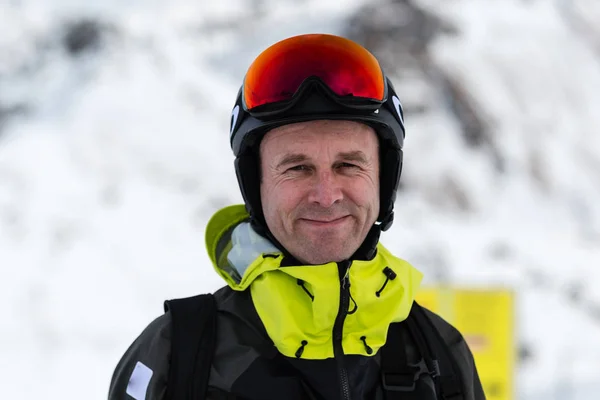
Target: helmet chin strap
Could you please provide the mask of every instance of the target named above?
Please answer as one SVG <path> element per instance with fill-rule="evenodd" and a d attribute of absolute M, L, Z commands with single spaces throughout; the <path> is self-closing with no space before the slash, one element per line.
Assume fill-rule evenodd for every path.
<path fill-rule="evenodd" d="M 350 260 L 372 260 L 375 256 L 377 252 L 377 247 L 382 229 L 381 230 L 381 225 L 374 224 L 368 233 L 365 239 L 361 245 L 351 257 Z"/>
<path fill-rule="evenodd" d="M 390 228 L 393 223 L 394 219 L 394 212 L 392 211 L 385 216 L 379 224 L 380 228 L 380 231 L 386 231 Z"/>

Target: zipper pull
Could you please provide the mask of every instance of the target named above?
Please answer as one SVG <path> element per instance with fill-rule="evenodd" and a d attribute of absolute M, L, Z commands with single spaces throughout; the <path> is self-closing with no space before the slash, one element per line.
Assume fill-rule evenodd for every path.
<path fill-rule="evenodd" d="M 350 287 L 349 274 L 350 264 L 348 264 L 347 268 L 346 266 L 346 271 L 342 281 L 342 288 L 345 289 Z"/>

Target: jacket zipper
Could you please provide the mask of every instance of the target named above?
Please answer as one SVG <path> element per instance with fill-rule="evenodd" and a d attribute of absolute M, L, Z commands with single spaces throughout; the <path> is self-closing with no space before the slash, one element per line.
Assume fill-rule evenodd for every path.
<path fill-rule="evenodd" d="M 343 261 L 338 263 L 338 267 L 340 282 L 340 303 L 338 313 L 334 324 L 333 335 L 334 356 L 337 362 L 339 379 L 342 398 L 344 400 L 351 400 L 348 374 L 344 364 L 344 355 L 342 343 L 343 335 L 343 327 L 346 316 L 348 312 L 350 299 L 350 293 L 349 270 L 351 263 L 350 261 Z"/>

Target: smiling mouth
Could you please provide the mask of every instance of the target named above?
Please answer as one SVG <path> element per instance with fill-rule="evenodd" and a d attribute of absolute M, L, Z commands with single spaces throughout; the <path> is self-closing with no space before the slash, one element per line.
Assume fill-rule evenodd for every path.
<path fill-rule="evenodd" d="M 335 219 L 329 220 L 318 220 L 305 218 L 301 218 L 301 221 L 302 220 L 309 223 L 317 225 L 327 225 L 334 224 L 345 221 L 349 216 L 344 216 Z"/>

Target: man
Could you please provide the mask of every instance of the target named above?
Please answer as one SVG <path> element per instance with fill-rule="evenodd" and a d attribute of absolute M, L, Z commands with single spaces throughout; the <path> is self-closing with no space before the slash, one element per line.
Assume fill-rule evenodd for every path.
<path fill-rule="evenodd" d="M 413 303 L 422 275 L 408 263 L 392 255 L 379 241 L 380 233 L 392 225 L 394 201 L 401 170 L 404 128 L 401 104 L 377 60 L 365 48 L 349 40 L 331 35 L 302 35 L 278 42 L 261 53 L 249 68 L 232 114 L 230 141 L 236 158 L 235 167 L 245 205 L 227 207 L 214 215 L 206 228 L 206 245 L 216 271 L 228 285 L 209 298 L 214 299 L 182 319 L 174 307 L 149 325 L 123 356 L 112 379 L 109 399 L 338 399 L 455 399 L 476 400 L 485 399 L 471 353 L 461 335 L 441 318 Z M 216 332 L 213 340 L 191 332 L 194 323 L 199 330 Z M 213 303 L 214 321 L 206 316 Z"/>

